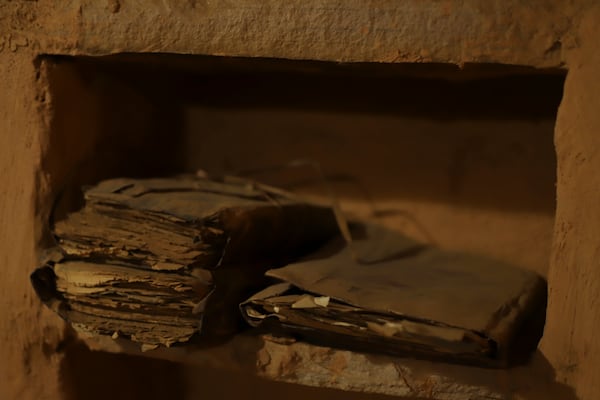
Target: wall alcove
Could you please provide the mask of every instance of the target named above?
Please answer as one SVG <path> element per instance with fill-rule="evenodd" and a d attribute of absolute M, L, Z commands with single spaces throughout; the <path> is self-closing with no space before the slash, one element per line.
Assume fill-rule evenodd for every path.
<path fill-rule="evenodd" d="M 274 59 L 190 56 L 171 54 L 121 54 L 103 57 L 42 56 L 38 59 L 40 72 L 49 85 L 49 119 L 48 146 L 42 158 L 42 175 L 50 182 L 51 196 L 40 204 L 42 214 L 49 219 L 54 197 L 62 197 L 53 217 L 60 218 L 80 205 L 80 187 L 113 176 L 161 176 L 203 169 L 213 174 L 235 173 L 281 166 L 294 160 L 307 159 L 317 162 L 330 180 L 345 209 L 360 214 L 370 213 L 373 203 L 377 209 L 402 211 L 382 218 L 382 223 L 416 236 L 426 235 L 444 248 L 474 252 L 517 264 L 546 276 L 550 259 L 556 202 L 556 159 L 553 139 L 556 116 L 566 72 L 497 64 L 468 64 L 461 68 L 447 64 L 422 64 L 338 63 Z M 186 384 L 188 394 L 201 390 L 185 366 L 152 361 L 147 364 L 136 357 L 93 352 L 71 344 L 62 370 L 66 381 L 78 382 L 86 374 L 81 365 L 115 365 L 117 370 L 129 365 L 156 374 L 168 369 Z M 280 169 L 275 172 L 255 175 L 257 180 L 317 196 L 322 195 L 309 170 Z M 73 385 L 76 396 L 89 396 L 103 384 L 88 377 L 86 385 Z M 339 392 L 322 391 L 309 394 L 329 398 Z M 398 391 L 372 390 L 376 392 L 397 395 Z M 486 372 L 480 379 L 490 380 Z"/>

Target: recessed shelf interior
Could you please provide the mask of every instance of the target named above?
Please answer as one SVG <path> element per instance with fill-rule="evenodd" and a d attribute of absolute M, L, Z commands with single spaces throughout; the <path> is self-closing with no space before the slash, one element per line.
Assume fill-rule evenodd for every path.
<path fill-rule="evenodd" d="M 467 65 L 462 68 L 440 64 L 347 64 L 304 61 L 150 54 L 126 54 L 103 57 L 81 57 L 45 56 L 39 66 L 50 87 L 48 147 L 42 162 L 55 196 L 62 197 L 55 215 L 57 219 L 80 204 L 79 187 L 108 177 L 168 175 L 202 169 L 213 175 L 241 173 L 268 183 L 327 199 L 319 177 L 312 168 L 290 168 L 293 160 L 310 160 L 320 167 L 346 210 L 365 216 L 375 208 L 383 215 L 380 222 L 450 249 L 466 250 L 509 261 L 546 275 L 550 253 L 555 210 L 556 159 L 553 142 L 554 125 L 565 76 L 564 71 L 500 65 Z M 73 354 L 82 364 L 95 363 L 98 356 L 77 348 Z M 68 380 L 84 373 L 67 360 L 64 370 Z"/>

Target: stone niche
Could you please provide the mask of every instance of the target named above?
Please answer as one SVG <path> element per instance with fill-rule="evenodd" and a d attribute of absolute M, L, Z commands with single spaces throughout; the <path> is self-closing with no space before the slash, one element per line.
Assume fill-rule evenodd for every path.
<path fill-rule="evenodd" d="M 345 209 L 363 215 L 379 210 L 382 223 L 449 249 L 465 250 L 512 262 L 547 276 L 550 259 L 556 206 L 556 156 L 553 142 L 555 122 L 565 78 L 565 70 L 531 68 L 497 64 L 466 64 L 461 68 L 448 64 L 421 64 L 341 63 L 165 54 L 121 54 L 101 57 L 39 56 L 40 76 L 49 87 L 48 146 L 41 162 L 51 189 L 41 211 L 49 219 L 52 203 L 56 219 L 80 205 L 79 187 L 108 177 L 165 175 L 202 169 L 213 174 L 246 173 L 261 181 L 323 197 L 322 183 L 311 169 L 285 167 L 292 161 L 300 159 L 318 162 Z M 238 371 L 225 373 L 145 358 L 86 350 L 82 345 L 70 344 L 62 366 L 63 379 L 72 398 L 100 398 L 111 393 L 99 371 L 136 371 L 127 383 L 149 388 L 146 398 L 164 398 L 166 392 L 144 378 L 150 375 L 170 380 L 170 394 L 178 398 L 194 398 L 209 392 L 216 396 L 234 396 L 245 390 L 250 398 L 379 398 L 364 394 L 333 391 L 324 386 L 367 392 L 424 397 L 433 389 L 420 385 L 414 368 L 404 391 L 387 389 L 373 377 L 373 387 L 340 383 L 325 384 L 277 373 L 262 374 L 277 380 L 322 387 L 317 389 L 256 380 Z M 440 371 L 433 375 L 445 382 L 446 398 L 473 398 L 456 388 L 456 397 L 447 389 L 457 382 Z M 120 372 L 106 375 L 114 385 L 126 384 Z M 475 376 L 481 372 L 465 369 L 459 374 Z M 232 389 L 226 382 L 236 378 L 240 386 Z M 489 382 L 491 372 L 484 372 L 481 379 Z M 320 352 L 314 363 L 324 357 Z"/>

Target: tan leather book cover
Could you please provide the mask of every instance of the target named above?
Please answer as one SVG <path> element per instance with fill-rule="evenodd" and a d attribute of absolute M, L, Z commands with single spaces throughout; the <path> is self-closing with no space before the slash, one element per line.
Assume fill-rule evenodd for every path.
<path fill-rule="evenodd" d="M 354 224 L 351 244 L 338 239 L 302 261 L 268 271 L 267 275 L 281 282 L 258 293 L 240 306 L 249 324 L 298 334 L 302 338 L 338 347 L 429 358 L 440 358 L 451 361 L 490 366 L 508 365 L 512 346 L 518 346 L 521 328 L 531 319 L 543 314 L 546 297 L 546 282 L 533 272 L 480 256 L 451 252 L 418 243 L 400 234 L 373 224 Z"/>

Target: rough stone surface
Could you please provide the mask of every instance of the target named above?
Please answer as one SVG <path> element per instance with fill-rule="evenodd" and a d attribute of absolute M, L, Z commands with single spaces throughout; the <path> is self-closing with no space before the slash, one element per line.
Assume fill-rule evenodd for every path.
<path fill-rule="evenodd" d="M 63 324 L 41 306 L 27 283 L 30 268 L 37 263 L 35 247 L 37 234 L 34 223 L 36 216 L 35 198 L 37 189 L 43 189 L 36 183 L 36 170 L 39 166 L 40 143 L 38 134 L 43 130 L 43 122 L 40 111 L 43 107 L 43 93 L 38 90 L 35 79 L 35 70 L 30 54 L 12 53 L 11 44 L 5 44 L 5 50 L 0 53 L 0 73 L 3 78 L 0 82 L 0 159 L 0 180 L 2 184 L 0 199 L 0 259 L 2 274 L 0 286 L 0 340 L 3 344 L 0 353 L 3 360 L 0 364 L 0 399 L 36 399 L 57 391 L 59 386 L 58 366 L 61 356 L 55 352 L 62 339 Z"/>
<path fill-rule="evenodd" d="M 255 374 L 268 379 L 321 388 L 329 388 L 355 392 L 378 394 L 408 398 L 426 398 L 434 400 L 460 400 L 464 399 L 481 400 L 509 400 L 518 388 L 507 388 L 503 371 L 406 359 L 355 353 L 270 337 L 238 336 L 226 345 L 205 349 L 160 349 L 147 352 L 146 356 L 181 362 L 189 365 Z M 90 338 L 87 342 L 90 347 L 110 352 L 136 354 L 139 346 L 127 341 L 104 338 Z"/>
<path fill-rule="evenodd" d="M 560 380 L 574 386 L 580 399 L 592 399 L 600 394 L 600 381 L 597 376 L 600 365 L 600 347 L 596 334 L 600 326 L 600 270 L 598 263 L 600 256 L 600 245 L 598 241 L 600 214 L 600 175 L 597 171 L 600 166 L 600 143 L 598 135 L 600 128 L 599 98 L 600 82 L 598 75 L 600 68 L 600 49 L 599 36 L 600 6 L 588 12 L 579 27 L 580 46 L 571 53 L 568 60 L 569 72 L 565 87 L 565 93 L 558 117 L 555 138 L 558 161 L 557 207 L 552 263 L 549 276 L 550 289 L 548 315 L 542 349 L 555 368 Z"/>
<path fill-rule="evenodd" d="M 596 133 L 600 128 L 598 72 L 600 65 L 598 41 L 600 13 L 591 1 L 432 1 L 401 1 L 389 0 L 361 1 L 194 1 L 74 0 L 59 2 L 43 0 L 3 2 L 0 6 L 0 178 L 0 264 L 2 269 L 0 315 L 0 399 L 44 399 L 79 398 L 65 395 L 59 375 L 65 338 L 62 323 L 41 307 L 29 285 L 28 275 L 37 262 L 36 251 L 48 211 L 47 205 L 55 177 L 48 176 L 43 161 L 52 149 L 48 134 L 52 103 L 42 82 L 36 79 L 38 54 L 100 55 L 119 52 L 156 52 L 252 56 L 366 62 L 444 62 L 462 65 L 476 62 L 517 64 L 538 67 L 562 67 L 570 70 L 557 123 L 555 141 L 558 157 L 557 209 L 553 257 L 549 274 L 550 302 L 547 325 L 541 349 L 550 363 L 544 362 L 535 384 L 524 385 L 520 398 L 539 398 L 539 387 L 549 377 L 573 386 L 581 400 L 594 400 L 600 390 L 597 372 L 600 367 L 600 348 L 593 333 L 600 328 L 598 249 L 599 189 L 599 145 Z M 556 398 L 573 398 L 568 389 L 552 390 Z M 336 363 L 355 362 L 334 354 L 338 359 L 326 361 L 335 369 Z M 64 171 L 74 167 L 73 161 L 65 159 Z M 322 384 L 309 376 L 303 383 Z M 391 367 L 384 368 L 386 375 L 395 373 Z"/>
<path fill-rule="evenodd" d="M 276 381 L 325 389 L 343 390 L 343 392 L 320 393 L 323 399 L 338 395 L 343 398 L 351 393 L 362 393 L 369 396 L 392 396 L 410 399 L 455 400 L 535 400 L 539 399 L 560 400 L 576 400 L 574 389 L 557 381 L 552 367 L 541 352 L 536 352 L 527 365 L 514 367 L 510 369 L 489 369 L 378 355 L 357 353 L 312 345 L 295 341 L 291 339 L 269 336 L 239 335 L 227 343 L 209 348 L 188 347 L 167 349 L 161 348 L 144 353 L 145 357 L 181 363 L 192 371 L 224 371 L 244 379 L 254 375 Z M 140 355 L 140 345 L 121 338 L 114 340 L 107 337 L 89 337 L 84 339 L 90 348 L 111 353 Z M 207 388 L 198 382 L 192 389 L 192 393 L 200 393 Z"/>
<path fill-rule="evenodd" d="M 495 371 L 412 360 L 372 356 L 297 343 L 293 344 L 279 344 L 267 341 L 258 354 L 257 366 L 260 375 L 273 379 L 317 387 L 327 387 L 351 391 L 386 394 L 391 396 L 426 398 L 440 400 L 459 400 L 463 399 L 484 400 L 502 400 L 511 398 L 509 392 L 498 379 L 499 375 Z"/>
<path fill-rule="evenodd" d="M 341 61 L 402 62 L 447 62 L 459 64 L 471 62 L 492 62 L 538 66 L 557 66 L 562 64 L 564 50 L 574 45 L 570 32 L 578 7 L 577 2 L 540 0 L 525 3 L 519 0 L 482 2 L 476 0 L 454 1 L 427 0 L 416 3 L 412 1 L 378 0 L 366 4 L 360 0 L 261 1 L 247 0 L 232 2 L 153 0 L 142 2 L 127 0 L 100 1 L 71 0 L 54 7 L 49 0 L 30 4 L 20 1 L 4 6 L 9 19 L 11 13 L 18 22 L 8 35 L 11 47 L 32 46 L 43 52 L 99 55 L 120 52 L 163 52 L 273 57 Z"/>

